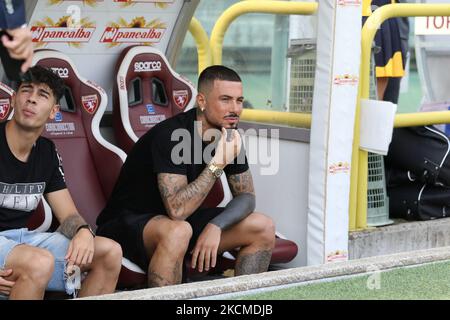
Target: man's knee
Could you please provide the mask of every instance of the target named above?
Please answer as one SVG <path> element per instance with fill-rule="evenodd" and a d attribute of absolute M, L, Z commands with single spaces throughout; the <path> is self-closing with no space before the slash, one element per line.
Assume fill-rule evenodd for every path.
<path fill-rule="evenodd" d="M 95 256 L 98 261 L 107 269 L 112 269 L 120 271 L 122 259 L 122 249 L 120 245 L 116 242 L 110 239 L 99 236 L 95 238 L 96 245 L 95 250 Z"/>
<path fill-rule="evenodd" d="M 170 221 L 170 222 L 162 237 L 161 242 L 165 247 L 169 247 L 173 250 L 178 251 L 178 250 L 185 251 L 188 245 L 193 233 L 192 227 L 188 222 L 184 221 Z"/>
<path fill-rule="evenodd" d="M 29 247 L 30 246 L 25 247 L 19 246 L 16 253 L 12 258 L 12 263 L 7 267 L 12 269 L 16 281 L 20 279 L 23 280 L 28 280 L 38 284 L 45 285 L 49 282 L 53 273 L 54 269 L 55 260 L 52 254 L 47 250 L 39 248 Z"/>
<path fill-rule="evenodd" d="M 275 242 L 275 225 L 273 219 L 263 214 L 254 212 L 247 217 L 249 226 L 251 232 L 255 234 L 255 241 L 265 245 L 273 249 Z"/>

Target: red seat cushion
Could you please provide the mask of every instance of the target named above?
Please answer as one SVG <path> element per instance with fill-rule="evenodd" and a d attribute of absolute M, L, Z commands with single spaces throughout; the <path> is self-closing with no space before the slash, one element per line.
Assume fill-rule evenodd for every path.
<path fill-rule="evenodd" d="M 147 281 L 147 275 L 142 273 L 136 272 L 130 270 L 124 266 L 122 266 L 119 277 L 117 288 L 122 289 L 129 289 L 133 288 L 133 289 L 146 287 Z"/>

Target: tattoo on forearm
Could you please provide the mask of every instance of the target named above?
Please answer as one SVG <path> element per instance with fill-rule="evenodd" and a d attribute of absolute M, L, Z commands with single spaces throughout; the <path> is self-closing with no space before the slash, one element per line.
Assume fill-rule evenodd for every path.
<path fill-rule="evenodd" d="M 237 196 L 239 194 L 244 193 L 248 193 L 255 194 L 254 189 L 252 176 L 250 170 L 248 170 L 244 172 L 244 173 L 232 175 L 228 177 L 228 182 L 230 186 L 233 196 Z"/>
<path fill-rule="evenodd" d="M 272 250 L 261 250 L 263 251 L 258 251 L 254 253 L 238 257 L 235 267 L 235 275 L 244 275 L 265 272 L 268 270 L 269 265 L 272 253 Z"/>
<path fill-rule="evenodd" d="M 180 178 L 179 176 L 171 174 L 158 174 L 158 184 L 162 199 L 167 209 L 170 209 L 174 216 L 184 219 L 187 218 L 192 212 L 196 210 L 206 197 L 214 184 L 216 178 L 210 173 L 208 169 L 206 169 L 192 182 L 181 187 L 180 183 L 182 178 L 184 182 L 186 177 Z"/>
<path fill-rule="evenodd" d="M 223 211 L 209 222 L 212 223 L 224 230 L 238 223 L 244 219 L 255 210 L 255 196 L 250 193 L 243 193 L 236 196 L 228 203 Z"/>
<path fill-rule="evenodd" d="M 77 231 L 77 230 L 81 225 L 86 224 L 86 223 L 83 218 L 79 215 L 78 214 L 74 214 L 65 219 L 61 224 L 57 230 L 59 232 L 66 236 L 67 238 L 72 239 L 75 235 Z"/>

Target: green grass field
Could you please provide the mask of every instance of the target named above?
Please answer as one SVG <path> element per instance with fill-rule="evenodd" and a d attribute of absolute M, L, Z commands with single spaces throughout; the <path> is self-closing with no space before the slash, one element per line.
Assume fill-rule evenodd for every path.
<path fill-rule="evenodd" d="M 272 300 L 376 300 L 380 299 L 405 300 L 413 299 L 426 300 L 446 300 L 450 299 L 450 261 L 429 264 L 416 267 L 395 269 L 389 271 L 374 273 L 370 275 L 358 276 L 341 280 L 302 285 L 274 291 L 242 296 L 237 299 L 259 300 L 263 299 Z"/>

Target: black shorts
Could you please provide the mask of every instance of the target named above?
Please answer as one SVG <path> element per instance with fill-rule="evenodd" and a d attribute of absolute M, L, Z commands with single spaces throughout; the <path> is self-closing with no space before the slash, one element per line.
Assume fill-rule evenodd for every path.
<path fill-rule="evenodd" d="M 113 239 L 121 245 L 124 257 L 136 264 L 146 272 L 150 261 L 146 251 L 143 240 L 143 231 L 146 225 L 156 214 L 137 214 L 126 210 L 121 216 L 98 227 L 97 231 L 97 235 Z M 218 208 L 199 209 L 190 216 L 186 221 L 189 222 L 193 230 L 193 235 L 189 244 L 188 252 L 192 250 L 200 234 L 209 221 L 221 213 L 225 208 Z"/>

